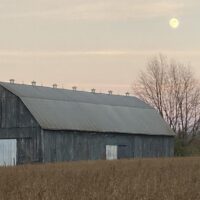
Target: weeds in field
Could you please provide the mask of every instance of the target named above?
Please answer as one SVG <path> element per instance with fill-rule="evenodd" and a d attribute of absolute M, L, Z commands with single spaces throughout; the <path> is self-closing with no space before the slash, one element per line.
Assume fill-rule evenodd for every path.
<path fill-rule="evenodd" d="M 0 200 L 35 200 L 39 199 L 46 200 L 127 200 L 200 200 L 200 157 L 195 157 L 193 158 L 181 158 L 159 159 L 143 159 L 129 160 L 107 161 L 98 161 L 78 162 L 38 165 L 27 165 L 15 167 L 0 167 Z"/>

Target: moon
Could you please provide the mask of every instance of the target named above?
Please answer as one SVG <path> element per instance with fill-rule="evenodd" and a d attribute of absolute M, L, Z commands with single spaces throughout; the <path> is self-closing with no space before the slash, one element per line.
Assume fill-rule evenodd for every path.
<path fill-rule="evenodd" d="M 171 28 L 176 29 L 179 27 L 180 23 L 180 21 L 176 18 L 172 18 L 169 20 L 169 24 Z"/>

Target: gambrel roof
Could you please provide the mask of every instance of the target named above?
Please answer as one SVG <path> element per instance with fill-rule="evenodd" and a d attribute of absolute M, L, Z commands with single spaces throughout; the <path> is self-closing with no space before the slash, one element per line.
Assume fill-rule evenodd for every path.
<path fill-rule="evenodd" d="M 0 85 L 15 95 L 19 97 L 37 121 L 43 129 L 54 130 L 68 130 L 81 131 L 104 132 L 136 134 L 157 135 L 167 135 L 171 136 L 175 134 L 161 117 L 156 110 L 151 107 L 137 98 L 136 97 L 104 94 L 69 90 L 38 86 L 0 82 Z"/>

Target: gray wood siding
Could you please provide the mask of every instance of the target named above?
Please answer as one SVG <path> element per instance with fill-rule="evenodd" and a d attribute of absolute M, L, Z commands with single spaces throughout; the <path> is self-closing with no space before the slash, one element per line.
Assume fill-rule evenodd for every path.
<path fill-rule="evenodd" d="M 41 143 L 41 130 L 40 126 L 20 99 L 2 87 L 0 85 L 0 139 L 17 139 L 17 164 L 27 163 L 32 162 L 38 162 L 42 160 Z"/>
<path fill-rule="evenodd" d="M 34 127 L 39 127 L 38 123 L 36 121 L 32 116 L 28 110 L 24 105 L 22 101 L 17 97 L 2 87 L 0 85 L 0 121 L 0 128 L 15 128 Z"/>
<path fill-rule="evenodd" d="M 167 136 L 143 136 L 124 134 L 117 134 L 111 133 L 107 134 L 101 133 L 91 133 L 59 131 L 51 131 L 45 130 L 43 138 L 44 138 L 44 162 L 56 162 L 60 161 L 83 160 L 90 160 L 105 159 L 106 155 L 106 145 L 126 146 L 126 151 L 123 152 L 123 158 L 144 157 L 166 157 L 173 156 L 173 149 L 174 147 L 173 142 L 174 138 Z"/>
<path fill-rule="evenodd" d="M 169 136 L 149 136 L 145 135 L 141 136 L 140 135 L 136 135 L 135 137 L 134 146 L 134 157 L 164 157 L 173 156 L 174 154 L 174 138 Z"/>

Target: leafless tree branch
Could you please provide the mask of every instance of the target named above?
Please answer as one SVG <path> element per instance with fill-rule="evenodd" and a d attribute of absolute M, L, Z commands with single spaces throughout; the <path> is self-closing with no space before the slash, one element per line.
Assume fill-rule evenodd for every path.
<path fill-rule="evenodd" d="M 148 62 L 146 70 L 141 72 L 138 80 L 133 87 L 134 94 L 142 100 L 146 102 L 152 106 L 157 109 L 160 114 L 169 124 L 172 129 L 176 132 L 179 137 L 184 137 L 188 135 L 196 135 L 200 130 L 200 89 L 197 80 L 195 79 L 190 66 L 186 66 L 175 61 L 170 61 L 162 55 L 157 56 L 159 57 L 155 57 Z"/>

